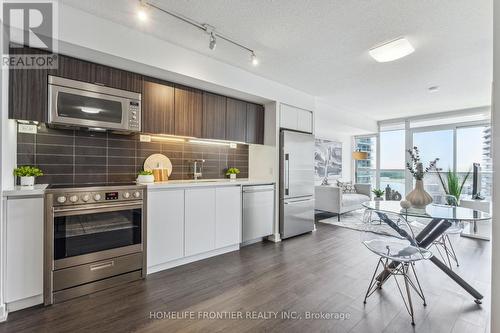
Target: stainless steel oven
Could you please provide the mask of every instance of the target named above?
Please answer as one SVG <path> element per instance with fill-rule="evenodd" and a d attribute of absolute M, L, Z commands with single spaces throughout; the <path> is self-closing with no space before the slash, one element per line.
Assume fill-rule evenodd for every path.
<path fill-rule="evenodd" d="M 45 274 L 44 283 L 45 287 L 44 298 L 45 304 L 50 304 L 113 286 L 119 283 L 135 280 L 145 276 L 145 259 L 146 219 L 145 202 L 146 190 L 141 186 L 135 185 L 121 186 L 59 188 L 47 190 L 45 198 L 46 209 L 45 230 Z"/>
<path fill-rule="evenodd" d="M 49 113 L 48 122 L 52 125 L 59 125 L 73 127 L 131 132 L 137 132 L 141 130 L 141 94 L 137 93 L 59 77 L 49 75 L 48 80 L 48 107 Z"/>

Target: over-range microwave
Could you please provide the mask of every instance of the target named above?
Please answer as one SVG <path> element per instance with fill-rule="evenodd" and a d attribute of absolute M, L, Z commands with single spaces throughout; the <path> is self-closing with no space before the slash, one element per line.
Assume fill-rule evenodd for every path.
<path fill-rule="evenodd" d="M 137 132 L 141 130 L 141 94 L 137 93 L 64 78 L 49 75 L 48 80 L 48 121 L 50 125 L 57 125 L 73 127 L 80 127 L 98 130 L 109 130 L 127 132 Z"/>

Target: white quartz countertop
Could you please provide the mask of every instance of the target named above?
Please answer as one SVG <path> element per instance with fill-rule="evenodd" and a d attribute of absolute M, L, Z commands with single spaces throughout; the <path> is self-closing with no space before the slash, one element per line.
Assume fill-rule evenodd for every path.
<path fill-rule="evenodd" d="M 168 188 L 181 188 L 204 187 L 237 186 L 246 186 L 259 185 L 274 184 L 274 180 L 250 179 L 238 179 L 234 180 L 226 179 L 203 179 L 199 180 L 174 180 L 149 184 L 145 184 L 149 190 L 152 190 Z M 45 191 L 49 184 L 37 184 L 33 186 L 16 186 L 2 191 L 3 198 L 4 197 L 43 196 Z"/>
<path fill-rule="evenodd" d="M 174 180 L 162 182 L 158 182 L 149 184 L 145 184 L 149 190 L 161 189 L 166 188 L 182 188 L 201 187 L 205 186 L 205 187 L 236 186 L 242 186 L 261 185 L 272 184 L 276 183 L 272 180 L 250 179 L 237 179 L 233 180 L 227 179 L 202 179 L 200 180 Z"/>
<path fill-rule="evenodd" d="M 3 198 L 4 197 L 12 197 L 35 196 L 41 196 L 43 195 L 45 190 L 48 186 L 48 184 L 36 184 L 33 186 L 15 186 L 12 188 L 7 189 L 2 191 Z"/>

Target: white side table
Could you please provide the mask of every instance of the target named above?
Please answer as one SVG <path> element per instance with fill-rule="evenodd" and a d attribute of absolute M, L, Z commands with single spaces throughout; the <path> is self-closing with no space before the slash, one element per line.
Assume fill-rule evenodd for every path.
<path fill-rule="evenodd" d="M 471 238 L 490 241 L 491 227 L 490 220 L 486 221 L 476 222 L 467 223 L 467 224 L 461 234 L 461 236 Z M 491 214 L 491 201 L 483 200 L 462 199 L 460 202 L 460 206 L 463 207 L 481 211 Z"/>

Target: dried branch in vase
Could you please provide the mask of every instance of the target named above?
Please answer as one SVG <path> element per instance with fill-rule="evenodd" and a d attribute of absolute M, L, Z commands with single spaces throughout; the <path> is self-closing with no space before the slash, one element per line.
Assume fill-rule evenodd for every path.
<path fill-rule="evenodd" d="M 421 161 L 420 154 L 417 146 L 407 150 L 411 161 L 406 163 L 406 167 L 413 177 L 417 180 L 422 180 L 426 173 L 432 170 L 436 169 L 436 165 L 439 160 L 439 157 L 429 162 L 429 165 L 424 169 Z"/>

